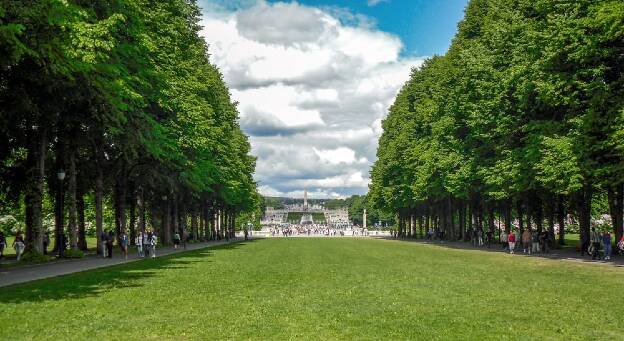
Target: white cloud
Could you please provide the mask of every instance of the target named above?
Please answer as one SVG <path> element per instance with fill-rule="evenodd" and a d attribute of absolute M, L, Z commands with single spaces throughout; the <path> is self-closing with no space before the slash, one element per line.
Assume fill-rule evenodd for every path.
<path fill-rule="evenodd" d="M 314 153 L 320 158 L 322 162 L 326 162 L 330 164 L 335 165 L 342 163 L 350 164 L 356 162 L 355 151 L 349 148 L 345 147 L 341 147 L 334 149 L 324 150 L 320 150 L 313 146 Z"/>
<path fill-rule="evenodd" d="M 387 2 L 390 0 L 367 0 L 367 2 L 368 6 L 372 7 L 377 5 L 383 2 Z"/>
<path fill-rule="evenodd" d="M 295 2 L 270 4 L 260 0 L 250 4 L 235 6 L 236 10 L 226 11 L 212 3 L 205 4 L 204 29 L 202 33 L 210 46 L 211 60 L 221 69 L 241 112 L 241 126 L 249 134 L 254 154 L 258 156 L 256 175 L 262 193 L 268 195 L 297 195 L 306 185 L 310 192 L 320 196 L 334 197 L 367 192 L 369 167 L 375 159 L 377 140 L 381 133 L 381 121 L 399 89 L 409 77 L 410 69 L 422 64 L 422 58 L 402 58 L 400 54 L 403 47 L 400 38 L 378 30 L 364 16 L 334 9 L 322 9 L 305 6 Z M 369 1 L 369 5 L 374 5 L 380 1 Z"/>

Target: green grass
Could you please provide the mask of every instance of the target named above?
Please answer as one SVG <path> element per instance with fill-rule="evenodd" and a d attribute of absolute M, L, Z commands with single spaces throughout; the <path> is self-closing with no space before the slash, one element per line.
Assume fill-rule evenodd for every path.
<path fill-rule="evenodd" d="M 218 339 L 312 339 L 323 340 L 344 339 L 496 340 L 505 339 L 530 340 L 621 340 L 624 332 L 621 289 L 624 282 L 624 269 L 614 267 L 535 258 L 473 250 L 457 250 L 431 245 L 389 240 L 310 238 L 276 238 L 241 243 L 102 269 L 0 289 L 0 339 L 47 339 L 51 340 L 116 339 L 142 340 L 173 339 L 213 340 Z"/>
<path fill-rule="evenodd" d="M 15 237 L 13 236 L 8 236 L 6 237 L 7 241 L 7 245 L 4 250 L 4 254 L 5 256 L 9 256 L 15 258 L 16 252 L 15 254 L 15 250 L 12 246 L 13 241 Z M 91 237 L 92 236 L 88 236 L 86 237 L 87 241 L 87 245 L 89 249 L 95 249 L 97 241 L 97 239 L 95 236 Z M 51 251 L 54 245 L 54 241 L 55 239 L 51 234 L 51 239 L 50 244 L 48 247 L 48 252 L 52 252 Z"/>

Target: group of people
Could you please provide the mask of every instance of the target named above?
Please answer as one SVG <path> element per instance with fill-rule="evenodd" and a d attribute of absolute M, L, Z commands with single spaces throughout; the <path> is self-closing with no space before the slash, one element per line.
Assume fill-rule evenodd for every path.
<path fill-rule="evenodd" d="M 605 260 L 610 260 L 612 252 L 612 238 L 610 232 L 606 230 L 601 233 L 593 227 L 590 232 L 589 241 L 583 240 L 581 247 L 581 254 L 584 255 L 586 251 L 592 258 L 592 260 L 596 259 L 600 259 L 600 252 L 602 248 L 603 254 L 602 258 Z M 619 252 L 624 254 L 624 235 L 618 242 L 617 247 Z"/>
<path fill-rule="evenodd" d="M 142 258 L 149 257 L 156 258 L 156 247 L 158 242 L 158 238 L 156 234 L 150 230 L 147 231 L 139 232 L 135 239 L 135 245 L 137 249 L 137 255 Z"/>
<path fill-rule="evenodd" d="M 19 261 L 25 249 L 25 245 L 24 241 L 23 236 L 20 231 L 16 235 L 12 245 L 16 252 L 17 260 Z M 4 257 L 4 251 L 7 245 L 7 242 L 6 237 L 3 232 L 0 231 L 0 258 Z"/>
<path fill-rule="evenodd" d="M 513 254 L 518 245 L 522 248 L 523 252 L 528 254 L 539 253 L 550 253 L 551 244 L 554 240 L 552 233 L 547 230 L 540 231 L 525 229 L 518 237 L 513 230 L 508 233 L 506 231 L 502 231 L 500 237 L 500 241 L 502 248 Z"/>
<path fill-rule="evenodd" d="M 314 224 L 312 225 L 290 225 L 290 226 L 281 228 L 277 227 L 269 229 L 272 237 L 276 237 L 280 236 L 284 237 L 297 236 L 326 236 L 331 237 L 339 235 L 341 236 L 345 236 L 345 230 L 339 230 L 323 225 Z M 368 230 L 363 228 L 353 228 L 351 232 L 353 236 L 368 236 Z"/>
<path fill-rule="evenodd" d="M 434 231 L 434 229 L 433 228 L 429 228 L 426 232 L 426 234 L 425 238 L 428 240 L 433 240 L 435 236 L 441 243 L 444 239 L 445 233 L 444 229 L 438 229 Z M 396 237 L 396 235 L 394 235 L 392 236 Z"/>

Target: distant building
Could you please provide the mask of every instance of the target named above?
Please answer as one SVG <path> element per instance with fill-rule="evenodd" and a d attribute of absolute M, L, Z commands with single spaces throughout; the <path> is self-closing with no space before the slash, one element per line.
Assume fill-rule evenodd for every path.
<path fill-rule="evenodd" d="M 342 229 L 349 228 L 353 225 L 349 219 L 348 211 L 347 208 L 330 210 L 324 208 L 323 204 L 309 204 L 307 196 L 307 189 L 304 190 L 303 204 L 297 204 L 285 205 L 285 209 L 275 209 L 272 207 L 267 207 L 264 217 L 260 220 L 263 226 L 281 226 L 288 223 L 288 213 L 301 213 L 301 217 L 299 224 L 303 225 L 308 224 L 314 224 L 313 215 L 312 213 L 320 213 L 324 214 L 327 226 Z"/>

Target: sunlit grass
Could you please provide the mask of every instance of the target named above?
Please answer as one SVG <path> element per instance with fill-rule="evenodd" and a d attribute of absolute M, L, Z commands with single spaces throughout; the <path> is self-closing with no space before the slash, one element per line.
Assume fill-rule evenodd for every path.
<path fill-rule="evenodd" d="M 107 268 L 13 287 L 0 289 L 0 339 L 229 339 L 346 339 L 498 340 L 503 339 L 536 340 L 556 339 L 565 340 L 619 340 L 623 334 L 621 294 L 624 270 L 614 267 L 526 257 L 472 250 L 456 250 L 410 242 L 360 239 L 301 238 L 281 239 L 276 238 L 241 243 Z"/>

